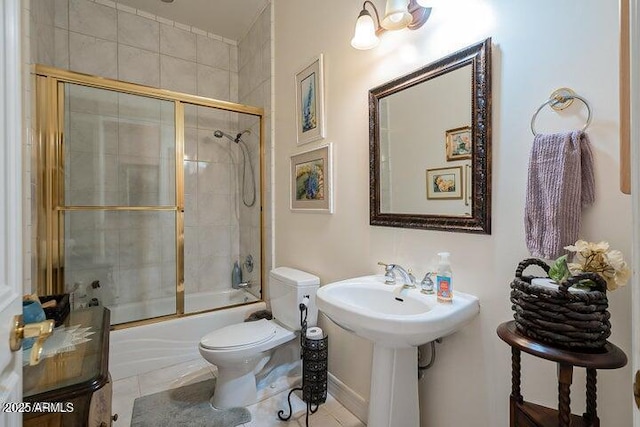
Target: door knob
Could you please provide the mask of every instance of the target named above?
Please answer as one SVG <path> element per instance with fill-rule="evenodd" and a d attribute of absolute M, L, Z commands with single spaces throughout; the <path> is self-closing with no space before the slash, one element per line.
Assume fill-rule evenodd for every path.
<path fill-rule="evenodd" d="M 636 371 L 634 384 L 633 385 L 633 390 L 635 402 L 637 407 L 640 408 L 640 371 Z"/>
<path fill-rule="evenodd" d="M 36 340 L 32 346 L 29 365 L 37 365 L 40 361 L 40 357 L 42 352 L 44 341 L 52 334 L 54 326 L 54 320 L 46 320 L 41 322 L 26 324 L 25 326 L 22 315 L 16 315 L 13 320 L 13 324 L 10 335 L 10 348 L 13 352 L 19 350 L 22 346 L 23 339 L 36 337 Z"/>

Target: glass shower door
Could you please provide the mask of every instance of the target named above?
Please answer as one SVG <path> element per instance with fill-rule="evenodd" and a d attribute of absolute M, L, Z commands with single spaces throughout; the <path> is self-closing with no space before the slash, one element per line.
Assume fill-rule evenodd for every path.
<path fill-rule="evenodd" d="M 71 293 L 74 308 L 102 304 L 110 309 L 112 322 L 118 329 L 157 321 L 249 303 L 262 299 L 263 265 L 264 117 L 260 108 L 75 73 L 36 65 L 36 108 L 34 132 L 34 159 L 37 165 L 34 186 L 38 200 L 36 226 L 33 247 L 37 248 L 34 263 L 40 295 Z"/>
<path fill-rule="evenodd" d="M 177 313 L 177 246 L 178 214 L 176 171 L 176 102 L 68 83 L 64 83 L 64 130 L 60 153 L 63 165 L 59 191 L 60 235 L 64 235 L 63 258 L 65 291 L 72 293 L 75 308 L 98 304 L 110 307 L 113 325 Z"/>
<path fill-rule="evenodd" d="M 185 313 L 193 313 L 256 301 L 261 298 L 261 249 L 260 150 L 260 119 L 249 114 L 236 113 L 216 108 L 185 104 L 185 130 L 184 185 L 185 192 L 184 239 Z M 232 271 L 236 263 L 240 272 L 240 283 L 234 283 Z"/>

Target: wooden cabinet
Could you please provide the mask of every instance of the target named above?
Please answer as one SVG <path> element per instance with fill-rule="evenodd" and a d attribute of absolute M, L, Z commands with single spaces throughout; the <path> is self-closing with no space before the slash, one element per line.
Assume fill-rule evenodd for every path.
<path fill-rule="evenodd" d="M 24 389 L 23 400 L 33 405 L 48 403 L 63 404 L 56 407 L 59 411 L 47 413 L 24 413 L 22 424 L 26 427 L 75 427 L 79 426 L 100 427 L 109 427 L 112 421 L 111 408 L 112 390 L 108 370 L 110 314 L 108 309 L 101 307 L 91 307 L 86 309 L 71 312 L 64 323 L 65 328 L 88 328 L 91 333 L 88 341 L 71 345 L 52 356 L 45 358 L 37 366 L 25 366 L 23 372 Z"/>
<path fill-rule="evenodd" d="M 512 390 L 510 398 L 510 427 L 600 427 L 600 421 L 597 415 L 597 400 L 596 373 L 598 369 L 616 369 L 626 365 L 627 359 L 623 351 L 616 346 L 607 342 L 603 349 L 585 352 L 566 350 L 552 346 L 522 335 L 517 329 L 514 321 L 501 324 L 497 330 L 498 336 L 512 347 Z M 520 388 L 521 384 L 521 351 L 554 362 L 558 363 L 558 410 L 549 408 L 524 401 Z M 586 413 L 581 416 L 571 414 L 570 405 L 570 387 L 572 382 L 574 366 L 586 368 Z"/>
<path fill-rule="evenodd" d="M 111 414 L 112 392 L 112 384 L 111 379 L 101 388 L 93 393 L 89 407 L 88 424 L 91 427 L 105 427 L 111 425 L 111 421 L 117 419 L 117 416 L 113 418 Z"/>

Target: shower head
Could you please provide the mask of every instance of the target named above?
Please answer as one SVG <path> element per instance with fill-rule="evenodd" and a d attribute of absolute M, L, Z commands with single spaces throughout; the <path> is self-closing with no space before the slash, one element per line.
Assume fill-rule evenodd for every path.
<path fill-rule="evenodd" d="M 217 138 L 222 138 L 223 136 L 236 143 L 240 143 L 243 134 L 247 133 L 251 134 L 250 130 L 247 129 L 239 133 L 235 136 L 235 138 L 231 135 L 227 133 L 220 130 L 215 130 L 213 135 Z"/>
<path fill-rule="evenodd" d="M 214 136 L 217 138 L 222 138 L 223 136 L 229 139 L 230 140 L 235 142 L 235 139 L 230 135 L 220 130 L 215 130 L 214 132 Z"/>

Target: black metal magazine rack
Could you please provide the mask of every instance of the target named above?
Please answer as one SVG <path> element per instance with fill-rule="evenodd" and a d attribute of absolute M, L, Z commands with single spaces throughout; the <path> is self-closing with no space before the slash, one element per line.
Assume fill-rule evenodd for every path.
<path fill-rule="evenodd" d="M 278 415 L 279 419 L 286 421 L 290 419 L 293 414 L 291 403 L 291 395 L 296 391 L 302 391 L 302 396 L 307 408 L 305 421 L 307 426 L 309 414 L 315 413 L 318 409 L 320 404 L 326 402 L 327 392 L 328 342 L 328 336 L 318 339 L 312 339 L 306 338 L 307 332 L 307 316 L 308 312 L 307 305 L 304 301 L 299 306 L 300 312 L 301 330 L 300 343 L 301 347 L 302 369 L 302 386 L 294 388 L 289 392 L 288 398 L 289 414 L 284 417 L 284 410 L 279 410 Z"/>

